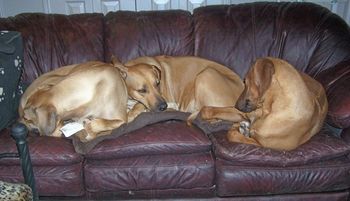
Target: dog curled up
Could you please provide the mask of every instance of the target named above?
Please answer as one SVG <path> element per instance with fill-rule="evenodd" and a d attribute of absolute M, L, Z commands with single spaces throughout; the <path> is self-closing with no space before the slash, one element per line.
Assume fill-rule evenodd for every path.
<path fill-rule="evenodd" d="M 162 111 L 169 109 L 192 113 L 187 120 L 187 124 L 191 124 L 203 106 L 228 107 L 234 107 L 236 101 L 243 90 L 244 86 L 242 81 L 238 75 L 228 68 L 218 63 L 197 57 L 189 56 L 176 57 L 168 56 L 157 56 L 153 57 L 141 57 L 127 62 L 123 64 L 114 57 L 111 62 L 119 69 L 126 84 L 129 98 L 136 101 L 129 113 L 129 118 L 133 119 L 136 116 L 145 111 Z"/>
<path fill-rule="evenodd" d="M 275 58 L 268 57 L 259 59 L 255 62 L 249 70 L 245 78 L 245 87 L 236 104 L 236 108 L 232 107 L 204 107 L 201 111 L 201 118 L 208 120 L 217 119 L 228 120 L 234 122 L 233 126 L 227 135 L 229 141 L 235 142 L 252 144 L 278 150 L 292 150 L 296 148 L 307 141 L 321 129 L 328 109 L 328 103 L 326 97 L 325 91 L 321 84 L 312 78 L 305 74 L 296 70 L 292 65 L 283 60 Z"/>
<path fill-rule="evenodd" d="M 124 81 L 121 77 L 119 70 L 111 64 L 95 61 L 61 67 L 53 71 L 44 74 L 36 79 L 26 90 L 21 99 L 19 107 L 19 121 L 24 123 L 30 129 L 36 129 L 42 135 L 58 137 L 62 137 L 61 127 L 68 121 L 81 122 L 84 127 L 84 132 L 80 132 L 78 136 L 81 141 L 88 141 L 93 139 L 102 134 L 109 134 L 111 130 L 118 127 L 127 122 L 127 93 Z"/>

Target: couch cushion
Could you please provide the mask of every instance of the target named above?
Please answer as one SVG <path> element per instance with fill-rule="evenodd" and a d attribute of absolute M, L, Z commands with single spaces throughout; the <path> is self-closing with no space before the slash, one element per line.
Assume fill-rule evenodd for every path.
<path fill-rule="evenodd" d="M 342 128 L 346 128 L 350 127 L 350 66 L 350 60 L 341 62 L 332 68 L 323 71 L 318 74 L 315 78 L 317 80 L 322 84 L 326 91 L 328 102 L 328 111 L 326 121 L 331 125 L 335 127 Z"/>
<path fill-rule="evenodd" d="M 264 165 L 254 165 L 246 164 L 235 161 L 230 161 L 219 159 L 216 162 L 216 178 L 217 192 L 219 196 L 256 195 L 279 194 L 318 192 L 336 191 L 350 188 L 350 160 L 346 157 L 342 157 L 337 159 L 299 166 L 295 166 L 281 167 L 271 166 L 267 163 Z"/>
<path fill-rule="evenodd" d="M 239 162 L 247 164 L 260 165 L 277 166 L 284 167 L 289 166 L 302 165 L 320 161 L 322 161 L 348 155 L 350 152 L 350 144 L 342 139 L 332 135 L 331 131 L 325 128 L 323 128 L 320 133 L 314 136 L 307 142 L 296 149 L 291 151 L 279 151 L 245 144 L 228 142 L 226 138 L 226 132 L 220 132 L 213 135 L 211 137 L 213 144 L 215 155 L 219 158 L 230 161 Z"/>
<path fill-rule="evenodd" d="M 75 152 L 72 144 L 70 140 L 58 138 L 41 136 L 35 136 L 34 134 L 30 134 L 27 139 L 28 144 L 31 158 L 32 162 L 34 166 L 40 166 L 69 165 L 79 163 L 83 161 L 83 157 Z M 0 135 L 0 153 L 17 153 L 16 143 L 12 138 L 8 129 L 4 129 Z M 4 158 L 0 160 L 0 165 L 19 165 L 20 163 L 17 158 Z"/>
<path fill-rule="evenodd" d="M 82 162 L 76 164 L 65 166 L 56 165 L 52 166 L 34 166 L 33 168 L 35 179 L 36 186 L 39 196 L 80 196 L 84 194 L 85 190 L 84 191 L 83 173 Z M 23 179 L 22 169 L 21 166 L 15 165 L 0 165 L 0 180 L 15 183 L 24 182 Z"/>
<path fill-rule="evenodd" d="M 105 36 L 105 56 L 106 60 L 110 59 L 112 55 L 115 55 L 120 61 L 125 62 L 138 57 L 143 56 L 170 55 L 174 56 L 187 55 L 193 55 L 194 45 L 192 18 L 191 13 L 187 11 L 177 10 L 173 10 L 165 12 L 150 11 L 140 12 L 123 11 L 113 12 L 109 12 L 105 17 L 105 24 L 104 28 Z"/>
<path fill-rule="evenodd" d="M 281 58 L 287 61 L 300 70 L 312 76 L 314 76 L 322 70 L 332 67 L 342 61 L 350 59 L 350 31 L 346 22 L 326 8 L 313 3 L 283 2 L 278 3 L 274 2 L 256 2 L 252 3 L 229 5 L 224 5 L 200 7 L 194 10 L 193 14 L 195 30 L 195 55 L 213 60 L 231 68 L 242 77 L 246 74 L 250 66 L 257 58 L 269 56 Z"/>
<path fill-rule="evenodd" d="M 24 67 L 23 80 L 27 83 L 31 82 L 40 75 L 61 66 L 93 60 L 104 61 L 104 47 L 103 14 L 99 13 L 88 13 L 72 15 L 51 14 L 37 13 L 23 13 L 10 18 L 0 18 L 0 29 L 15 30 L 21 33 L 23 38 L 24 52 Z"/>
<path fill-rule="evenodd" d="M 208 151 L 207 153 L 189 154 L 154 155 L 131 157 L 121 159 L 107 160 L 87 160 L 84 171 L 87 192 L 107 192 L 130 191 L 131 193 L 135 190 L 150 190 L 154 189 L 158 190 L 163 189 L 190 189 L 204 187 L 212 187 L 214 184 L 214 162 L 211 155 Z"/>
<path fill-rule="evenodd" d="M 100 143 L 85 156 L 87 159 L 97 159 L 99 160 L 104 159 L 125 158 L 137 156 L 148 155 L 173 154 L 196 153 L 209 151 L 211 147 L 211 143 L 207 136 L 203 132 L 196 128 L 187 126 L 185 122 L 177 121 L 168 121 L 150 125 L 143 128 L 111 140 L 106 140 Z"/>
<path fill-rule="evenodd" d="M 33 167 L 34 174 L 36 181 L 36 185 L 40 196 L 79 196 L 84 194 L 83 173 L 83 158 L 74 151 L 72 144 L 70 140 L 51 137 L 40 137 L 30 134 L 27 140 Z M 23 176 L 19 158 L 2 158 L 0 161 L 0 180 L 11 182 L 23 182 Z M 4 129 L 0 134 L 0 153 L 17 153 L 17 150 L 15 142 L 11 137 L 8 129 Z"/>

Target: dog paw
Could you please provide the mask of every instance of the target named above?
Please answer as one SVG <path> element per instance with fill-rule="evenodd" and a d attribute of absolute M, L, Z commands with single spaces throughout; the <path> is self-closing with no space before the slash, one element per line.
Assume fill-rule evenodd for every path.
<path fill-rule="evenodd" d="M 204 106 L 200 111 L 200 117 L 204 120 L 210 121 L 214 119 L 212 119 L 213 113 L 212 108 L 208 106 Z"/>

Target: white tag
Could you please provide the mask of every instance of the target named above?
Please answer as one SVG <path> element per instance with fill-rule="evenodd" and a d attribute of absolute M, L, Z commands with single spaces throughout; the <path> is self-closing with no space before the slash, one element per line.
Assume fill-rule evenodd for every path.
<path fill-rule="evenodd" d="M 170 109 L 179 110 L 179 108 L 178 104 L 177 104 L 174 102 L 170 102 L 166 104 L 168 105 L 167 109 Z"/>
<path fill-rule="evenodd" d="M 82 123 L 76 122 L 70 122 L 72 123 L 68 123 L 63 126 L 60 130 L 62 131 L 66 138 L 67 137 L 68 137 L 78 132 L 79 131 L 84 129 L 84 127 Z"/>

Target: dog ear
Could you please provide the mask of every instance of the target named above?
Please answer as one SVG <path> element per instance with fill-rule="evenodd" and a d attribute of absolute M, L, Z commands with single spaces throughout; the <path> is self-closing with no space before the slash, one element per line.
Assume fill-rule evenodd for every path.
<path fill-rule="evenodd" d="M 260 59 L 259 59 L 255 62 L 254 69 L 254 79 L 255 83 L 258 88 L 260 96 L 261 95 L 265 93 L 265 92 L 269 87 L 271 83 L 273 74 L 275 73 L 275 68 L 273 63 L 270 59 L 264 58 Z"/>
<path fill-rule="evenodd" d="M 49 105 L 47 106 L 42 106 L 38 108 L 35 109 L 36 117 L 37 115 L 38 124 L 39 125 L 37 125 L 42 135 L 44 135 L 48 136 L 52 134 L 56 128 L 57 116 L 56 110 L 53 106 Z"/>
<path fill-rule="evenodd" d="M 112 63 L 114 67 L 118 68 L 123 79 L 126 79 L 128 70 L 128 68 L 121 63 L 114 55 L 112 55 L 111 60 Z"/>
<path fill-rule="evenodd" d="M 160 67 L 156 66 L 157 65 L 152 65 L 152 68 L 154 72 L 157 77 L 157 80 L 160 81 L 161 79 L 161 71 Z"/>

